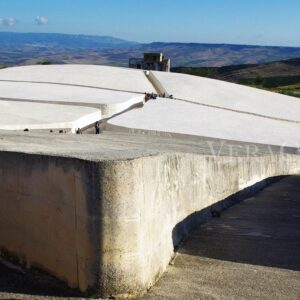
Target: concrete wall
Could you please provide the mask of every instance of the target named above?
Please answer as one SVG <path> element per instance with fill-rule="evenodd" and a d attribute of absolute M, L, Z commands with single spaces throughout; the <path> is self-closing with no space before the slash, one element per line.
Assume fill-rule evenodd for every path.
<path fill-rule="evenodd" d="M 101 223 L 105 232 L 103 236 L 102 261 L 102 277 L 115 280 L 101 282 L 101 288 L 110 294 L 140 291 L 154 284 L 156 280 L 165 270 L 173 255 L 174 248 L 191 228 L 203 220 L 199 214 L 194 214 L 224 199 L 233 194 L 267 178 L 273 176 L 296 173 L 300 171 L 300 158 L 295 156 L 246 158 L 236 158 L 201 156 L 186 154 L 174 154 L 155 157 L 150 157 L 129 161 L 118 162 L 106 165 L 102 172 L 104 178 L 110 178 L 108 182 L 103 182 L 102 212 L 106 212 Z M 181 223 L 181 228 L 176 231 L 176 225 Z M 208 218 L 206 212 L 204 218 Z"/>
<path fill-rule="evenodd" d="M 94 284 L 99 264 L 99 255 L 97 251 L 99 238 L 98 218 L 99 214 L 97 197 L 94 193 L 99 185 L 99 179 L 94 175 L 97 175 L 97 165 L 83 161 L 35 155 L 29 155 L 13 153 L 1 153 L 0 158 L 0 248 L 14 257 L 19 259 L 19 263 L 27 267 L 36 267 L 44 270 L 67 283 L 72 288 L 80 288 L 83 292 Z"/>
<path fill-rule="evenodd" d="M 202 217 L 200 212 L 214 204 L 269 177 L 300 173 L 300 156 L 288 154 L 256 157 L 217 157 L 193 154 L 164 154 L 127 160 L 94 162 L 75 159 L 1 152 L 0 157 L 0 247 L 17 257 L 27 266 L 37 266 L 83 292 L 100 292 L 101 296 L 118 295 L 126 296 L 140 294 L 153 284 L 165 270 L 174 253 L 174 248 L 191 228 L 207 217 L 207 210 Z"/>

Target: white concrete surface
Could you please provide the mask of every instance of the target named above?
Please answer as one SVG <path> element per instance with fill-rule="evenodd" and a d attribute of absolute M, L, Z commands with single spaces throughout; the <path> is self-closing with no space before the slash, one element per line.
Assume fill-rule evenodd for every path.
<path fill-rule="evenodd" d="M 195 76 L 174 73 L 158 72 L 152 72 L 153 75 L 159 80 L 161 84 L 169 94 L 173 94 L 175 98 L 182 99 L 195 102 L 224 108 L 234 110 L 276 118 L 300 122 L 300 102 L 297 98 L 270 92 L 222 81 Z"/>
<path fill-rule="evenodd" d="M 68 129 L 75 133 L 76 129 L 85 127 L 101 119 L 101 111 L 95 108 L 49 104 L 45 104 L 25 102 L 14 102 L 1 100 L 0 103 L 0 129 L 5 130 L 22 130 L 27 129 L 31 130 L 54 129 Z"/>
<path fill-rule="evenodd" d="M 26 66 L 10 68 L 0 70 L 0 81 L 7 80 L 18 81 L 56 83 L 74 85 L 111 89 L 130 92 L 137 92 L 141 93 L 148 92 L 155 92 L 153 87 L 144 75 L 143 71 L 125 68 L 121 68 L 105 66 L 89 65 L 37 65 L 33 66 Z"/>
<path fill-rule="evenodd" d="M 176 100 L 162 99 L 148 101 L 143 109 L 132 110 L 108 120 L 107 130 L 126 131 L 131 131 L 131 128 L 148 132 L 152 131 L 163 132 L 216 138 L 275 145 L 296 147 L 300 147 L 300 124 L 281 121 L 218 109 L 185 102 Z"/>
<path fill-rule="evenodd" d="M 300 106 L 299 99 L 221 81 L 180 74 L 160 72 L 152 72 L 148 78 L 143 71 L 130 69 L 103 66 L 81 65 L 54 65 L 42 66 L 35 66 L 17 67 L 0 70 L 0 99 L 15 101 L 16 110 L 20 111 L 27 106 L 19 101 L 55 104 L 66 104 L 100 109 L 102 117 L 109 117 L 122 112 L 143 101 L 143 92 L 155 92 L 155 88 L 173 95 L 179 100 L 166 100 L 150 101 L 145 108 L 128 112 L 111 120 L 109 124 L 115 126 L 148 130 L 153 130 L 251 142 L 279 145 L 285 144 L 295 146 L 299 146 Z M 64 113 L 68 122 L 68 111 L 60 111 L 58 123 L 62 123 Z M 41 105 L 38 110 L 40 115 L 35 117 L 41 120 L 45 115 Z M 22 123 L 26 123 L 29 116 L 25 114 Z"/>
<path fill-rule="evenodd" d="M 114 91 L 96 88 L 91 88 L 67 85 L 23 82 L 12 82 L 0 81 L 0 101 L 2 97 L 6 100 L 23 100 L 35 102 L 64 104 L 73 105 L 79 105 L 87 107 L 94 107 L 100 109 L 103 116 L 108 117 L 123 111 L 138 103 L 142 103 L 144 99 L 144 95 L 135 93 L 121 92 Z"/>

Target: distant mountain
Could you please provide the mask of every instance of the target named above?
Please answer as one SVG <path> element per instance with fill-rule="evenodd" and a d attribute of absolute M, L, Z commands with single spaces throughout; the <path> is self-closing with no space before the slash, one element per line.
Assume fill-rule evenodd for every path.
<path fill-rule="evenodd" d="M 249 64 L 257 64 L 286 59 L 300 57 L 300 47 L 282 47 L 260 46 L 239 45 L 221 44 L 207 44 L 185 43 L 153 43 L 146 45 L 139 45 L 141 51 L 162 51 L 173 60 L 173 66 L 183 66 L 202 67 L 200 66 L 218 67 L 230 65 Z"/>
<path fill-rule="evenodd" d="M 38 47 L 56 47 L 68 49 L 89 49 L 126 48 L 138 45 L 138 43 L 124 40 L 108 36 L 101 36 L 79 35 L 64 34 L 48 33 L 20 33 L 4 32 L 0 32 L 0 39 L 1 47 L 23 47 L 27 46 Z"/>
<path fill-rule="evenodd" d="M 252 64 L 258 64 L 287 59 L 292 58 L 300 57 L 300 48 L 294 47 L 276 47 L 220 44 L 178 43 L 164 43 L 160 42 L 145 44 L 109 37 L 79 35 L 43 33 L 16 33 L 0 32 L 0 66 L 24 65 L 40 63 L 44 61 L 58 64 L 67 63 L 90 64 L 99 64 L 121 66 L 127 66 L 129 57 L 141 57 L 144 52 L 162 52 L 170 58 L 173 66 L 199 67 L 219 67 L 229 65 Z"/>

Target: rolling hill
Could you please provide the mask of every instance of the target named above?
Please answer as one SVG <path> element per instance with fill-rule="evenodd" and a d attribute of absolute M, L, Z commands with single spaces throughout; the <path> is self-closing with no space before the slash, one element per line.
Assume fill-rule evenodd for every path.
<path fill-rule="evenodd" d="M 173 66 L 203 67 L 220 67 L 229 65 L 252 64 L 258 64 L 292 58 L 300 57 L 300 47 L 280 47 L 237 45 L 217 44 L 183 43 L 166 43 L 158 42 L 147 44 L 143 44 L 107 36 L 96 36 L 42 33 L 22 33 L 0 32 L 0 65 L 5 66 L 34 64 L 45 61 L 58 64 L 70 63 L 87 64 L 99 64 L 121 66 L 127 66 L 129 57 L 139 57 L 145 52 L 164 52 L 167 56 L 171 58 Z"/>
<path fill-rule="evenodd" d="M 256 87 L 263 88 L 293 96 L 300 97 L 300 57 L 292 59 L 261 64 L 235 65 L 220 67 L 178 67 L 172 68 L 173 72 L 189 74 L 199 76 L 212 78 Z"/>

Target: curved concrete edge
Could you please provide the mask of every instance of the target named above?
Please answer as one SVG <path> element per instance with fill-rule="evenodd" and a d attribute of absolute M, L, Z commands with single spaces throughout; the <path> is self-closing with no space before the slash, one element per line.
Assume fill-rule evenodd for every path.
<path fill-rule="evenodd" d="M 0 102 L 1 100 L 5 101 L 9 101 L 29 103 L 33 103 L 62 105 L 75 106 L 89 107 L 93 108 L 100 109 L 104 119 L 105 118 L 112 117 L 113 115 L 118 114 L 126 110 L 135 105 L 142 104 L 144 101 L 144 96 L 139 96 L 137 97 L 133 97 L 126 101 L 125 101 L 118 103 L 96 103 L 87 101 L 85 102 L 69 102 L 62 100 L 53 101 L 51 100 L 39 100 L 31 99 L 33 100 L 14 98 L 7 98 L 9 97 L 4 98 L 0 97 Z"/>
<path fill-rule="evenodd" d="M 103 167 L 101 173 L 103 178 L 110 178 L 110 184 L 106 182 L 101 183 L 103 195 L 102 202 L 102 212 L 111 211 L 111 215 L 103 215 L 102 227 L 103 237 L 101 252 L 102 258 L 100 289 L 107 295 L 125 296 L 129 294 L 135 296 L 140 295 L 152 286 L 163 273 L 173 256 L 175 248 L 192 228 L 211 216 L 207 208 L 219 204 L 219 208 L 223 206 L 221 201 L 246 190 L 257 183 L 264 182 L 267 178 L 284 175 L 300 173 L 300 157 L 291 155 L 279 155 L 256 158 L 240 158 L 201 156 L 189 154 L 174 154 L 142 158 L 137 160 L 106 163 Z M 231 202 L 241 201 L 242 194 Z"/>
<path fill-rule="evenodd" d="M 98 121 L 101 119 L 101 113 L 102 112 L 99 111 L 86 115 L 78 119 L 71 124 L 71 132 L 75 134 L 77 129 L 81 129 L 85 127 L 89 126 Z"/>
<path fill-rule="evenodd" d="M 73 158 L 5 152 L 0 152 L 0 248 L 14 257 L 23 265 L 29 267 L 37 267 L 48 272 L 66 283 L 71 287 L 79 289 L 84 293 L 107 296 L 128 297 L 141 295 L 157 281 L 174 255 L 174 249 L 193 227 L 211 216 L 209 209 L 215 205 L 222 205 L 224 199 L 241 192 L 270 177 L 295 174 L 300 173 L 300 156 L 289 154 L 283 154 L 255 157 L 240 157 L 212 156 L 183 153 L 175 153 L 124 160 L 115 160 L 99 162 L 87 161 Z M 232 203 L 239 202 L 242 196 L 233 198 Z"/>
<path fill-rule="evenodd" d="M 140 97 L 135 97 L 130 99 L 127 101 L 116 104 L 102 104 L 100 105 L 103 118 L 107 118 L 123 112 L 127 110 L 136 105 L 143 104 L 144 100 L 144 96 L 138 96 Z"/>

